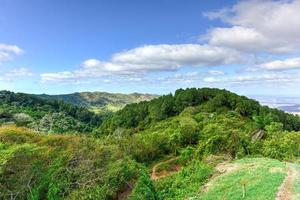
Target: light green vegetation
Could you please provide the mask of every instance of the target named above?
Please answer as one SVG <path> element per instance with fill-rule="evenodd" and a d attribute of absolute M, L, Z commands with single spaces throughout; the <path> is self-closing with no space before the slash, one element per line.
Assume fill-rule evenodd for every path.
<path fill-rule="evenodd" d="M 292 190 L 294 199 L 300 199 L 300 164 L 290 164 L 292 168 L 293 166 L 296 171 L 295 181 L 294 182 L 292 186 Z"/>
<path fill-rule="evenodd" d="M 245 159 L 234 161 L 234 165 L 231 165 L 232 170 L 211 180 L 207 189 L 208 191 L 193 199 L 209 200 L 222 199 L 238 200 L 242 199 L 251 200 L 274 200 L 278 191 L 279 186 L 281 185 L 287 173 L 288 168 L 286 164 L 277 160 L 268 159 L 264 158 L 247 158 Z M 245 198 L 243 198 L 243 184 L 245 188 Z"/>
<path fill-rule="evenodd" d="M 23 129 L 14 127 L 1 127 L 0 132 L 0 199 L 28 199 L 32 200 L 41 199 L 111 199 L 116 198 L 118 194 L 127 184 L 131 184 L 139 175 L 142 170 L 138 164 L 129 158 L 116 147 L 91 138 L 68 135 L 45 135 L 37 134 L 27 129 Z"/>
<path fill-rule="evenodd" d="M 111 103 L 101 106 L 97 106 L 99 107 L 95 106 L 89 107 L 89 111 L 90 110 L 95 113 L 98 114 L 105 115 L 113 113 L 118 111 L 122 109 L 125 105 L 121 104 L 110 104 Z"/>
<path fill-rule="evenodd" d="M 146 94 L 135 93 L 129 94 L 114 93 L 100 92 L 83 92 L 79 93 L 76 93 L 60 95 L 37 95 L 43 99 L 62 100 L 73 105 L 82 106 L 88 108 L 91 110 L 101 114 L 109 112 L 115 112 L 123 108 L 126 104 L 137 103 L 143 101 L 148 101 L 154 98 L 158 97 L 158 95 Z"/>
<path fill-rule="evenodd" d="M 207 179 L 212 171 L 211 167 L 197 161 L 193 161 L 195 162 L 190 163 L 179 172 L 171 175 L 171 176 L 159 180 L 155 183 L 156 189 L 157 187 L 157 192 L 162 199 L 169 200 L 177 200 L 184 199 L 198 192 L 200 186 L 204 184 Z"/>

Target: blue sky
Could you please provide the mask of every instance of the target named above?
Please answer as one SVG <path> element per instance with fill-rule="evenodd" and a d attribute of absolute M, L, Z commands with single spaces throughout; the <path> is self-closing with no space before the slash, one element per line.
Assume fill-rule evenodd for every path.
<path fill-rule="evenodd" d="M 160 0 L 154 1 L 124 0 L 120 1 L 112 0 L 53 0 L 49 1 L 31 0 L 1 0 L 0 5 L 0 89 L 32 93 L 46 93 L 53 94 L 83 91 L 101 91 L 131 93 L 138 92 L 162 94 L 172 92 L 178 88 L 195 87 L 216 87 L 229 89 L 240 94 L 249 95 L 299 96 L 298 89 L 300 85 L 300 12 L 300 1 L 260 1 L 256 0 L 246 1 L 224 1 L 192 0 L 184 1 Z"/>

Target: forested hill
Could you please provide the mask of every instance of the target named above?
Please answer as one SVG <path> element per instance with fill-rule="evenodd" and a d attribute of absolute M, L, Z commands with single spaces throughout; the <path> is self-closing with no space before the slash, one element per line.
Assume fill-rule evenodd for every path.
<path fill-rule="evenodd" d="M 44 99 L 61 100 L 74 105 L 86 107 L 99 112 L 115 111 L 119 110 L 128 104 L 141 102 L 142 101 L 148 101 L 153 99 L 154 98 L 158 97 L 158 95 L 146 94 L 137 93 L 127 94 L 116 93 L 98 92 L 77 92 L 77 93 L 57 95 L 46 95 L 48 94 L 36 95 Z"/>
<path fill-rule="evenodd" d="M 110 134 L 119 128 L 124 128 L 128 129 L 133 128 L 137 130 L 141 130 L 153 123 L 178 115 L 188 107 L 197 107 L 198 111 L 209 113 L 224 113 L 230 111 L 237 113 L 243 117 L 251 119 L 255 118 L 263 123 L 278 122 L 282 123 L 285 130 L 300 130 L 300 122 L 299 117 L 289 114 L 277 109 L 273 109 L 266 106 L 261 106 L 257 101 L 248 98 L 244 96 L 240 96 L 234 93 L 224 90 L 208 88 L 199 88 L 201 89 L 192 88 L 187 90 L 180 89 L 176 91 L 174 95 L 170 94 L 159 97 L 148 102 L 142 102 L 128 105 L 123 109 L 118 112 L 112 117 L 104 121 L 99 130 L 99 134 Z"/>
<path fill-rule="evenodd" d="M 57 133 L 70 132 L 88 132 L 92 131 L 95 127 L 99 126 L 101 122 L 101 118 L 96 114 L 88 110 L 87 108 L 81 107 L 66 103 L 61 100 L 46 100 L 33 95 L 21 93 L 15 93 L 8 91 L 0 91 L 0 124 L 5 123 L 15 123 L 20 126 L 27 126 L 36 130 L 46 132 L 53 132 Z"/>
<path fill-rule="evenodd" d="M 38 131 L 62 133 L 71 131 L 80 132 L 90 132 L 97 130 L 97 134 L 110 134 L 121 128 L 138 130 L 142 130 L 155 123 L 168 118 L 178 115 L 187 108 L 191 107 L 205 113 L 219 113 L 234 112 L 246 118 L 252 119 L 255 118 L 265 123 L 270 122 L 279 122 L 283 124 L 285 130 L 300 130 L 300 118 L 276 109 L 272 109 L 261 105 L 256 101 L 243 96 L 239 96 L 226 90 L 207 88 L 195 89 L 197 88 L 185 89 L 187 90 L 180 89 L 176 91 L 174 95 L 170 94 L 159 97 L 149 95 L 135 94 L 127 95 L 104 93 L 76 93 L 68 95 L 49 96 L 45 95 L 39 96 L 21 93 L 15 93 L 7 91 L 0 91 L 0 123 L 9 122 L 13 122 L 19 125 L 25 125 Z M 105 118 L 90 111 L 90 106 L 111 105 L 118 105 L 123 106 L 127 104 L 123 109 Z M 130 103 L 131 102 L 140 102 L 138 103 Z"/>
<path fill-rule="evenodd" d="M 46 100 L 30 95 L 4 91 L 0 93 L 0 122 L 6 125 L 0 127 L 0 199 L 40 199 L 89 199 L 168 200 L 199 199 L 259 199 L 274 200 L 282 183 L 288 183 L 290 189 L 295 187 L 294 196 L 300 196 L 298 180 L 284 181 L 286 177 L 298 177 L 300 156 L 300 118 L 282 111 L 262 106 L 256 101 L 224 90 L 207 88 L 178 90 L 174 93 L 151 100 L 127 105 L 121 110 L 101 121 L 96 114 L 83 108 L 55 100 Z M 82 132 L 89 133 L 89 136 L 73 134 Z M 13 121 L 17 125 L 9 125 L 9 120 Z M 246 192 L 246 198 L 243 197 L 243 186 Z M 25 125 L 31 129 L 21 127 Z"/>

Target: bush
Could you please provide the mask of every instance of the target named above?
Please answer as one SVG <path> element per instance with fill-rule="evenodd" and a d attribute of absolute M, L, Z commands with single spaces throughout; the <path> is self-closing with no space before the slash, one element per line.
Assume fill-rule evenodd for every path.
<path fill-rule="evenodd" d="M 172 175 L 163 179 L 157 181 L 155 185 L 156 185 L 157 191 L 161 199 L 170 200 L 176 200 L 187 199 L 187 197 L 192 196 L 197 193 L 201 185 L 203 185 L 210 175 L 212 171 L 211 168 L 196 160 L 191 162 L 179 172 Z"/>
<path fill-rule="evenodd" d="M 272 133 L 271 137 L 264 141 L 263 146 L 263 155 L 269 157 L 281 160 L 285 160 L 292 161 L 300 156 L 300 132 L 287 132 L 286 131 L 282 132 Z"/>
<path fill-rule="evenodd" d="M 139 178 L 137 182 L 136 183 L 131 195 L 130 194 L 129 200 L 157 200 L 159 199 L 155 190 L 155 188 L 152 181 L 148 175 L 144 173 L 139 177 Z"/>

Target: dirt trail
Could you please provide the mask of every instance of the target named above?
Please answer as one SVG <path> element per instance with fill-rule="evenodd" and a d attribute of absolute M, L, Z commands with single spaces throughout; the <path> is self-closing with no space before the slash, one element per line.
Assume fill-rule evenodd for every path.
<path fill-rule="evenodd" d="M 299 175 L 297 171 L 294 166 L 289 165 L 289 167 L 287 175 L 284 180 L 281 186 L 280 186 L 275 200 L 294 200 L 293 187 L 296 180 Z"/>
<path fill-rule="evenodd" d="M 151 177 L 152 180 L 156 180 L 160 178 L 162 178 L 168 176 L 168 174 L 160 175 L 157 174 L 157 169 L 160 165 L 168 163 L 179 159 L 179 157 L 176 157 L 172 158 L 168 160 L 158 163 L 154 166 L 153 165 Z M 179 171 L 180 168 L 179 168 L 177 169 L 175 170 L 178 171 Z"/>

